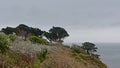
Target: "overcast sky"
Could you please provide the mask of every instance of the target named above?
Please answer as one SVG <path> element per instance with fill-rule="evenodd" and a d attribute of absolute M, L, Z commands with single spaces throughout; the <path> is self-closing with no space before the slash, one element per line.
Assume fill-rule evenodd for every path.
<path fill-rule="evenodd" d="M 0 28 L 1 28 L 9 26 L 15 27 L 16 26 L 19 24 L 25 24 L 33 27 L 37 27 L 43 30 L 48 30 L 53 26 L 58 26 L 62 27 L 66 29 L 70 35 L 70 37 L 66 38 L 65 42 L 83 42 L 87 41 L 94 42 L 120 42 L 120 0 L 0 0 Z"/>

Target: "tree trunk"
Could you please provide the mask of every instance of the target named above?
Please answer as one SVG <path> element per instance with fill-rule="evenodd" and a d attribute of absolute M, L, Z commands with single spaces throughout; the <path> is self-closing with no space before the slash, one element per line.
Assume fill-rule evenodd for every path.
<path fill-rule="evenodd" d="M 89 50 L 87 50 L 87 54 L 89 54 L 90 56 Z"/>

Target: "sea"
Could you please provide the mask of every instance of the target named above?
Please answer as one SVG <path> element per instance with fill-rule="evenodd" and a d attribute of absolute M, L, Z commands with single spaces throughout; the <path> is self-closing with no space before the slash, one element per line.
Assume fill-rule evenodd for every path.
<path fill-rule="evenodd" d="M 100 56 L 101 61 L 106 64 L 108 68 L 120 68 L 120 43 L 95 43 L 95 45 L 96 45 L 98 49 L 97 50 L 97 54 L 101 55 Z M 74 43 L 69 43 L 69 45 L 72 45 Z M 76 44 L 81 45 L 80 43 L 76 43 Z M 67 44 L 68 44 L 68 43 L 67 42 Z"/>
<path fill-rule="evenodd" d="M 98 48 L 98 50 L 97 51 L 100 56 L 100 58 L 102 61 L 103 62 L 109 67 L 107 68 L 120 68 L 120 43 L 96 43 L 96 45 Z"/>

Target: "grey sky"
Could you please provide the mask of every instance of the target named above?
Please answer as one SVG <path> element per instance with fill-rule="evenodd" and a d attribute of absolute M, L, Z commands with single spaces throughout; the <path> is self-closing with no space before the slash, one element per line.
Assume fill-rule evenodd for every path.
<path fill-rule="evenodd" d="M 0 28 L 2 28 L 8 26 L 16 26 L 21 23 L 26 24 L 33 27 L 38 27 L 43 30 L 48 30 L 53 26 L 58 26 L 63 27 L 70 33 L 70 37 L 65 40 L 65 42 L 82 42 L 86 41 L 97 42 L 120 42 L 120 1 L 118 0 L 0 0 Z"/>

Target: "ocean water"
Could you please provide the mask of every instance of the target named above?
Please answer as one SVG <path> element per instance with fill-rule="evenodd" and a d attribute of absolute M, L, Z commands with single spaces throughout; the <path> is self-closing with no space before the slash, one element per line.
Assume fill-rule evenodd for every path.
<path fill-rule="evenodd" d="M 103 62 L 109 67 L 107 68 L 120 68 L 120 43 L 97 43 L 96 45 L 98 48 L 98 54 L 100 54 L 100 57 Z"/>

